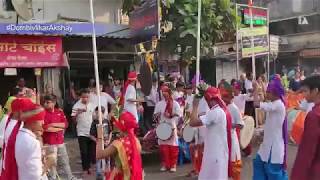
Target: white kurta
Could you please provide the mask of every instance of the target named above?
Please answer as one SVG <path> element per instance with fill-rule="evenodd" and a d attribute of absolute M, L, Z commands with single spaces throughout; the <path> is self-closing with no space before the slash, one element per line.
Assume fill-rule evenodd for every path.
<path fill-rule="evenodd" d="M 205 115 L 200 117 L 201 121 L 206 127 L 206 131 L 204 145 L 204 151 L 201 169 L 199 176 L 199 180 L 228 180 L 228 144 L 227 140 L 226 119 L 226 115 L 222 108 L 216 105 Z"/>
<path fill-rule="evenodd" d="M 202 98 L 199 102 L 198 111 L 199 116 L 205 115 L 206 113 L 210 111 L 210 109 L 205 99 L 206 98 Z M 194 143 L 198 144 L 200 144 L 204 143 L 205 133 L 206 135 L 206 127 L 204 126 L 200 126 L 199 128 L 198 126 L 199 132 L 198 140 Z"/>
<path fill-rule="evenodd" d="M 137 106 L 136 103 L 128 101 L 129 100 L 131 99 L 136 100 L 137 98 L 137 96 L 135 87 L 130 84 L 129 84 L 126 91 L 124 99 L 124 110 L 129 112 L 133 114 L 136 118 L 137 123 L 139 119 L 138 118 Z"/>
<path fill-rule="evenodd" d="M 231 152 L 231 161 L 234 162 L 238 160 L 241 160 L 241 154 L 239 142 L 236 130 L 236 128 L 232 128 L 231 135 L 232 144 L 231 147 L 232 147 Z M 232 103 L 228 105 L 228 109 L 231 115 L 232 119 L 232 125 L 243 125 L 244 123 L 241 117 L 241 115 L 240 111 L 237 106 L 233 103 Z"/>
<path fill-rule="evenodd" d="M 284 150 L 283 129 L 283 125 L 286 113 L 286 110 L 284 105 L 281 100 L 276 100 L 276 101 L 264 103 L 260 103 L 260 108 L 266 112 L 266 119 L 264 127 L 264 135 L 262 144 L 260 146 L 258 153 L 261 157 L 262 161 L 267 162 L 268 162 L 270 156 L 271 154 L 271 163 L 276 164 L 282 164 L 284 159 Z"/>
<path fill-rule="evenodd" d="M 239 95 L 234 97 L 233 101 L 234 103 L 239 109 L 242 114 L 244 114 L 245 110 L 245 104 L 248 99 L 249 99 L 249 95 L 247 94 L 239 94 Z"/>
<path fill-rule="evenodd" d="M 161 100 L 163 101 L 158 102 L 155 108 L 154 114 L 158 114 L 159 113 L 161 114 L 160 119 L 162 121 L 168 123 L 174 128 L 172 137 L 169 139 L 165 141 L 159 139 L 158 142 L 159 145 L 165 145 L 178 146 L 178 139 L 177 130 L 177 126 L 179 119 L 182 115 L 181 109 L 179 104 L 175 101 L 173 101 L 173 112 L 172 110 L 173 115 L 179 115 L 179 117 L 176 117 L 169 119 L 168 118 L 164 116 L 164 113 L 166 108 L 166 104 L 167 104 L 165 100 Z"/>
<path fill-rule="evenodd" d="M 7 127 L 4 130 L 4 135 L 2 144 L 3 146 L 3 143 L 6 143 L 6 145 L 10 137 L 13 130 L 13 129 L 18 122 L 17 120 L 13 119 L 11 119 L 8 123 Z M 6 168 L 5 167 L 5 163 L 4 163 L 5 161 L 1 159 L 0 163 L 0 167 Z M 4 155 L 3 156 L 3 157 L 7 157 L 5 156 L 6 152 L 6 149 L 3 149 L 2 151 Z M 21 128 L 23 124 L 24 123 L 22 123 Z"/>
<path fill-rule="evenodd" d="M 43 168 L 42 170 L 41 149 L 40 143 L 36 138 L 36 137 L 32 131 L 23 128 L 19 130 L 16 140 L 15 147 L 15 156 L 17 164 L 18 170 L 18 174 L 19 180 L 38 180 L 42 179 L 42 174 Z"/>

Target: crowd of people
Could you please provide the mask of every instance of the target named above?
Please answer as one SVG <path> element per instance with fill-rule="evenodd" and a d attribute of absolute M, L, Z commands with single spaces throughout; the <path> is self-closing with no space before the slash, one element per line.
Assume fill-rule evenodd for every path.
<path fill-rule="evenodd" d="M 49 85 L 44 95 L 37 97 L 33 90 L 26 88 L 24 80 L 20 79 L 17 85 L 11 92 L 2 114 L 3 118 L 0 125 L 2 154 L 0 180 L 13 179 L 22 180 L 55 179 L 77 179 L 72 173 L 64 138 L 65 132 L 69 125 L 75 124 L 84 179 L 89 175 L 95 173 L 98 179 L 102 178 L 119 180 L 123 179 L 142 180 L 144 175 L 141 153 L 143 148 L 140 143 L 146 140 L 138 137 L 151 135 L 156 142 L 161 158 L 160 171 L 176 173 L 180 155 L 189 151 L 189 158 L 192 164 L 192 168 L 187 176 L 198 176 L 198 180 L 206 180 L 217 179 L 226 180 L 230 178 L 237 180 L 241 179 L 242 157 L 252 155 L 251 145 L 240 147 L 240 130 L 246 126 L 246 115 L 255 118 L 255 128 L 263 128 L 264 135 L 262 143 L 253 162 L 253 180 L 288 179 L 286 168 L 286 153 L 288 141 L 287 117 L 288 103 L 287 94 L 291 91 L 302 92 L 308 113 L 305 119 L 305 125 L 291 179 L 296 180 L 317 179 L 319 176 L 319 128 L 320 76 L 316 75 L 306 78 L 301 75 L 302 71 L 296 68 L 295 77 L 287 80 L 288 74 L 272 76 L 269 81 L 262 74 L 255 81 L 250 73 L 241 75 L 239 80 L 234 79 L 230 83 L 225 80 L 221 80 L 217 87 L 205 86 L 196 87 L 194 79 L 190 84 L 186 84 L 182 78 L 172 75 L 160 82 L 154 77 L 149 95 L 143 95 L 136 72 L 130 72 L 124 84 L 116 77 L 110 82 L 111 86 L 105 89 L 102 82 L 90 81 L 87 88 L 76 91 L 73 84 L 70 85 L 66 104 L 71 107 L 63 111 L 57 104 L 58 100 Z M 193 127 L 194 133 L 191 141 L 184 142 L 184 130 L 188 126 Z M 206 84 L 201 80 L 201 85 Z"/>

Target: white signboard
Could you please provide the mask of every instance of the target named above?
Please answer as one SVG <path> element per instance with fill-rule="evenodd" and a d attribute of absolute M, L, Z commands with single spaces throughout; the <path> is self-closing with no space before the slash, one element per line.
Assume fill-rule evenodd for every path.
<path fill-rule="evenodd" d="M 273 55 L 277 55 L 279 51 L 279 47 L 280 37 L 275 35 L 270 35 L 270 53 Z"/>
<path fill-rule="evenodd" d="M 7 76 L 16 76 L 17 74 L 17 69 L 15 68 L 5 68 L 4 71 L 4 75 Z"/>

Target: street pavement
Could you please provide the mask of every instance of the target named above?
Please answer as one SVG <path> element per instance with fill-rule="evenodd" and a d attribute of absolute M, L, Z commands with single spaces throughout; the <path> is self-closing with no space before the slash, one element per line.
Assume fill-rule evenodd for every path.
<path fill-rule="evenodd" d="M 194 180 L 198 178 L 190 178 L 186 177 L 191 168 L 190 164 L 179 166 L 176 173 L 162 172 L 159 171 L 160 167 L 159 162 L 159 154 L 149 154 L 143 156 L 145 175 L 145 180 Z M 69 154 L 70 162 L 73 173 L 79 178 L 81 174 L 81 162 L 79 150 L 78 143 L 76 139 L 67 139 L 66 141 Z M 241 177 L 242 180 L 251 180 L 252 178 L 253 167 L 252 166 L 252 158 L 255 156 L 253 155 L 250 157 L 244 158 L 242 159 L 243 163 L 243 167 Z M 290 174 L 296 155 L 297 150 L 297 146 L 293 145 L 288 145 L 288 173 Z M 94 180 L 95 173 L 93 175 L 83 178 L 85 180 Z M 255 153 L 257 149 L 256 146 L 254 149 Z"/>

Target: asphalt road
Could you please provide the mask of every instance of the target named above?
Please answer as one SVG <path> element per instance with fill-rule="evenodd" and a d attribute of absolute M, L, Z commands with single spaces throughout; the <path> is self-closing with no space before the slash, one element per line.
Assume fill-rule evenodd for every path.
<path fill-rule="evenodd" d="M 159 171 L 160 166 L 159 163 L 159 156 L 156 154 L 149 155 L 145 155 L 143 158 L 144 162 L 144 168 L 146 176 L 145 175 L 145 180 L 193 180 L 197 178 L 187 178 L 186 176 L 191 168 L 190 164 L 182 165 L 184 166 L 179 166 L 176 173 L 171 173 L 167 172 L 163 173 Z M 79 178 L 81 174 L 81 165 L 80 156 L 77 139 L 67 139 L 67 144 L 69 155 L 71 167 L 74 174 Z M 241 177 L 242 180 L 248 180 L 252 179 L 252 174 L 253 170 L 252 163 L 252 158 L 255 156 L 253 155 L 250 157 L 242 159 L 243 163 L 243 167 Z M 290 174 L 296 156 L 297 148 L 295 145 L 288 145 L 288 173 Z M 94 174 L 83 178 L 85 180 L 95 180 Z M 257 149 L 255 147 L 255 152 Z"/>

